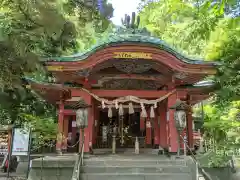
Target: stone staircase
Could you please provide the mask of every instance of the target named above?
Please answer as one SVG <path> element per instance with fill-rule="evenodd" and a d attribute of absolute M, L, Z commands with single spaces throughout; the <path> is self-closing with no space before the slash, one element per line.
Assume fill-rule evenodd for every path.
<path fill-rule="evenodd" d="M 138 155 L 132 154 L 128 155 L 124 154 L 120 155 L 107 155 L 91 156 L 85 159 L 84 160 L 84 164 L 81 170 L 81 180 L 196 180 L 196 167 L 194 163 L 190 157 L 186 157 L 179 159 L 174 157 L 168 158 L 164 156 L 152 155 Z"/>
<path fill-rule="evenodd" d="M 3 154 L 1 157 L 0 155 L 0 165 L 2 165 L 4 158 Z"/>
<path fill-rule="evenodd" d="M 5 157 L 6 156 L 2 155 L 0 157 L 0 171 L 3 171 L 3 163 L 5 159 Z"/>

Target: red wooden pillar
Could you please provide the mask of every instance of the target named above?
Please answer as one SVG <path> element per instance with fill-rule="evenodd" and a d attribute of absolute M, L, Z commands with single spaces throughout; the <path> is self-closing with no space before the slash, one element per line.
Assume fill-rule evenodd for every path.
<path fill-rule="evenodd" d="M 56 146 L 56 151 L 59 153 L 63 152 L 62 151 L 62 144 L 63 128 L 64 113 L 63 115 L 64 108 L 64 103 L 61 101 L 60 100 L 58 115 L 58 134 Z"/>
<path fill-rule="evenodd" d="M 63 138 L 62 149 L 63 151 L 67 151 L 67 145 L 68 131 L 69 120 L 69 116 L 68 115 L 64 115 L 63 120 L 64 118 L 63 123 Z"/>
<path fill-rule="evenodd" d="M 94 128 L 93 139 L 93 144 L 96 144 L 97 142 L 97 138 L 98 136 L 100 123 L 99 122 L 99 114 L 100 112 L 97 105 L 97 102 L 95 102 L 95 104 L 94 109 L 95 107 L 94 112 L 94 120 L 93 124 Z"/>
<path fill-rule="evenodd" d="M 169 152 L 172 153 L 176 153 L 178 149 L 178 136 L 177 131 L 175 125 L 174 114 L 175 110 L 174 109 L 170 109 L 170 107 L 171 107 L 175 104 L 177 99 L 177 95 L 175 94 L 171 95 L 168 99 L 168 112 L 169 112 L 168 116 L 169 120 L 168 125 L 169 129 L 168 127 L 169 135 Z"/>
<path fill-rule="evenodd" d="M 11 127 L 10 129 L 8 126 L 8 153 L 10 153 L 10 149 L 12 149 L 12 139 L 13 137 L 12 136 L 13 132 L 11 132 L 15 130 Z"/>
<path fill-rule="evenodd" d="M 160 133 L 159 131 L 160 146 L 163 148 L 167 148 L 168 146 L 167 137 L 168 139 L 167 128 L 167 102 L 166 100 L 161 102 L 160 101 L 160 106 L 158 108 L 159 113 L 160 117 Z"/>
<path fill-rule="evenodd" d="M 146 119 L 146 146 L 148 147 L 152 147 L 152 128 L 150 116 L 150 110 L 148 110 L 147 115 L 148 113 L 148 117 Z"/>
<path fill-rule="evenodd" d="M 144 118 L 140 116 L 140 129 L 142 133 L 143 133 L 146 127 L 145 118 Z"/>
<path fill-rule="evenodd" d="M 160 132 L 159 127 L 160 122 L 159 121 L 160 118 L 158 114 L 159 113 L 155 113 L 154 124 L 154 145 L 159 145 L 159 140 L 160 142 L 159 135 L 159 130 Z"/>
<path fill-rule="evenodd" d="M 190 111 L 186 111 L 187 121 L 187 132 L 188 142 L 188 146 L 191 148 L 193 148 L 194 144 L 193 133 L 193 121 L 192 112 Z"/>
<path fill-rule="evenodd" d="M 77 127 L 72 127 L 72 134 L 73 142 L 75 143 L 77 131 Z M 73 123 L 76 123 L 76 115 L 71 115 L 72 122 L 71 127 Z"/>
<path fill-rule="evenodd" d="M 90 95 L 87 93 L 83 93 L 82 97 L 86 104 L 90 105 L 92 106 L 88 108 L 88 126 L 89 127 L 85 128 L 84 133 L 85 138 L 84 145 L 84 151 L 85 153 L 89 153 L 90 151 L 90 146 L 92 146 L 93 129 L 94 116 L 93 103 L 91 95 Z M 80 146 L 79 151 L 81 148 L 82 134 L 80 131 L 80 144 L 79 144 Z"/>
<path fill-rule="evenodd" d="M 92 106 L 89 108 L 89 113 L 88 111 L 89 115 L 88 118 L 89 122 L 88 120 L 89 124 L 88 128 L 89 130 L 89 144 L 92 148 L 94 133 L 95 135 L 94 129 L 95 113 L 96 108 L 95 107 L 95 101 L 94 103 L 92 96 L 91 99 L 89 103 L 90 105 L 90 102 Z"/>

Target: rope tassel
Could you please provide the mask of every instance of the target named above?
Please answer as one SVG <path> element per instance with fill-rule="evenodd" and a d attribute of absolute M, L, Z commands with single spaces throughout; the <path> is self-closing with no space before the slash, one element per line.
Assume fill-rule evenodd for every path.
<path fill-rule="evenodd" d="M 120 104 L 119 107 L 119 115 L 122 116 L 124 115 L 124 112 L 122 104 Z"/>
<path fill-rule="evenodd" d="M 156 110 L 157 106 L 157 102 L 154 103 L 154 107 Z"/>
<path fill-rule="evenodd" d="M 133 105 L 130 101 L 129 106 L 129 114 L 134 114 L 134 110 Z"/>
<path fill-rule="evenodd" d="M 113 116 L 112 111 L 112 110 L 111 106 L 108 106 L 108 118 L 112 118 L 112 114 Z"/>
<path fill-rule="evenodd" d="M 115 108 L 118 109 L 119 107 L 118 103 L 119 102 L 115 101 Z"/>
<path fill-rule="evenodd" d="M 141 117 L 147 118 L 145 117 L 147 117 L 147 113 L 144 105 L 141 101 L 140 105 L 141 103 Z"/>
<path fill-rule="evenodd" d="M 150 114 L 150 118 L 154 118 L 155 117 L 154 106 L 151 106 Z"/>
<path fill-rule="evenodd" d="M 105 109 L 106 105 L 105 107 L 105 103 L 106 102 L 102 101 L 102 109 Z"/>

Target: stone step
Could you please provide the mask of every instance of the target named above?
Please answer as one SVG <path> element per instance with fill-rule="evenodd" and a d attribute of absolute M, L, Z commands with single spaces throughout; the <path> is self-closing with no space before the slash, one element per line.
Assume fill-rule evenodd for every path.
<path fill-rule="evenodd" d="M 4 156 L 0 156 L 0 168 L 4 167 L 3 166 Z M 0 170 L 1 172 L 1 168 Z"/>
<path fill-rule="evenodd" d="M 4 156 L 2 154 L 0 157 L 0 163 L 3 162 L 4 158 Z"/>
<path fill-rule="evenodd" d="M 185 166 L 168 166 L 164 165 L 155 167 L 153 166 L 142 166 L 141 164 L 137 166 L 104 166 L 106 167 L 100 166 L 86 166 L 82 168 L 82 172 L 85 173 L 191 173 L 191 169 L 189 167 Z"/>
<path fill-rule="evenodd" d="M 186 161 L 170 160 L 162 160 L 158 159 L 154 160 L 150 159 L 98 159 L 100 160 L 94 159 L 84 159 L 84 165 L 87 166 L 131 166 L 140 166 L 138 165 L 145 166 L 153 166 L 151 167 L 157 166 L 155 167 L 162 166 L 186 166 Z"/>
<path fill-rule="evenodd" d="M 91 173 L 87 174 L 82 174 L 81 176 L 81 180 L 192 180 L 192 179 L 191 175 L 184 173 L 179 173 L 175 174 L 169 173 L 123 173 L 119 174 L 115 173 Z"/>
<path fill-rule="evenodd" d="M 141 154 L 147 155 L 146 154 L 150 155 L 154 155 L 159 154 L 159 149 L 145 148 L 140 148 L 139 151 L 140 155 Z M 136 149 L 130 148 L 117 148 L 116 151 L 117 154 L 127 154 L 136 155 L 135 150 Z M 112 150 L 111 148 L 108 148 L 104 149 L 94 149 L 93 151 L 95 155 L 108 154 L 112 154 Z"/>

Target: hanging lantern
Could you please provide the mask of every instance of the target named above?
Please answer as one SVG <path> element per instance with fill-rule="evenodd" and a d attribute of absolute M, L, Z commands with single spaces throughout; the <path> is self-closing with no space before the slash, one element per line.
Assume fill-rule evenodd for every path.
<path fill-rule="evenodd" d="M 88 109 L 86 108 L 81 108 L 77 110 L 76 113 L 76 126 L 82 129 L 86 128 L 88 125 Z"/>
<path fill-rule="evenodd" d="M 184 102 L 178 99 L 175 104 L 171 107 L 169 108 L 171 109 L 175 109 L 174 116 L 176 127 L 177 129 L 182 130 L 186 127 L 186 110 L 189 109 L 189 105 L 188 105 Z"/>
<path fill-rule="evenodd" d="M 112 118 L 112 110 L 111 106 L 108 106 L 108 117 L 111 118 Z"/>
<path fill-rule="evenodd" d="M 129 114 L 134 114 L 134 110 L 133 105 L 130 101 L 129 106 Z"/>
<path fill-rule="evenodd" d="M 183 110 L 176 110 L 174 113 L 175 122 L 176 124 L 176 128 L 182 130 L 186 127 L 186 112 Z"/>
<path fill-rule="evenodd" d="M 124 114 L 124 112 L 122 104 L 120 104 L 119 107 L 119 116 L 123 116 Z"/>
<path fill-rule="evenodd" d="M 186 127 L 186 112 L 185 112 L 188 108 L 189 110 L 189 105 L 188 105 L 184 102 L 178 99 L 175 104 L 171 107 L 170 108 L 170 109 L 174 109 L 175 110 L 174 115 L 174 117 L 176 129 L 178 133 L 178 148 L 177 155 L 180 156 L 180 147 L 181 142 L 180 137 L 182 132 Z M 188 133 L 187 131 L 186 134 Z"/>

